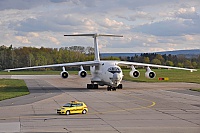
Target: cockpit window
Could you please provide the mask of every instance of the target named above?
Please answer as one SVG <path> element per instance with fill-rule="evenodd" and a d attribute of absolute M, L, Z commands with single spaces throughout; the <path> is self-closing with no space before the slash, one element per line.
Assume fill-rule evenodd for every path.
<path fill-rule="evenodd" d="M 117 67 L 111 67 L 107 69 L 109 70 L 108 71 L 114 74 L 115 73 L 120 73 L 121 71 L 121 69 Z"/>

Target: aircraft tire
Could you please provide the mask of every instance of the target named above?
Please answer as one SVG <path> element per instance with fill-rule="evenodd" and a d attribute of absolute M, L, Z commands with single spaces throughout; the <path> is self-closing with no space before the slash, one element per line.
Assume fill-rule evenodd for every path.
<path fill-rule="evenodd" d="M 120 83 L 117 87 L 117 89 L 122 89 L 123 87 L 122 83 L 121 85 Z"/>
<path fill-rule="evenodd" d="M 98 89 L 98 84 L 87 84 L 87 89 Z"/>
<path fill-rule="evenodd" d="M 98 89 L 98 84 L 94 84 L 94 89 Z"/>
<path fill-rule="evenodd" d="M 87 89 L 91 89 L 92 88 L 91 84 L 87 84 Z"/>
<path fill-rule="evenodd" d="M 112 91 L 116 91 L 116 88 L 114 87 L 113 86 Z"/>
<path fill-rule="evenodd" d="M 109 85 L 107 88 L 107 91 L 111 91 L 111 87 Z"/>

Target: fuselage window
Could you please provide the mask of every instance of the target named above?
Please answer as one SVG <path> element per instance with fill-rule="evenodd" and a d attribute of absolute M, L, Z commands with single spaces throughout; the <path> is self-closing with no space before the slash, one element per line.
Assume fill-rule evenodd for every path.
<path fill-rule="evenodd" d="M 116 67 L 110 67 L 109 69 L 108 67 L 108 72 L 110 72 L 114 74 L 115 73 L 120 73 L 121 72 L 120 68 Z"/>

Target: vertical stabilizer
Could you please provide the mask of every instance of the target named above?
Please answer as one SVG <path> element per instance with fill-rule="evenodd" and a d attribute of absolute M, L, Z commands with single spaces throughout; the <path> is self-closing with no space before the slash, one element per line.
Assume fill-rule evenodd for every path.
<path fill-rule="evenodd" d="M 97 38 L 97 34 L 96 34 L 92 37 L 94 37 L 94 45 L 95 55 L 95 59 L 96 61 L 100 61 L 99 51 Z"/>
<path fill-rule="evenodd" d="M 104 34 L 99 34 L 95 33 L 97 34 L 80 34 L 66 35 L 63 36 L 92 36 L 94 39 L 94 43 L 95 57 L 95 61 L 100 61 L 99 51 L 97 37 L 100 36 L 115 37 L 124 37 L 122 35 L 118 35 Z"/>

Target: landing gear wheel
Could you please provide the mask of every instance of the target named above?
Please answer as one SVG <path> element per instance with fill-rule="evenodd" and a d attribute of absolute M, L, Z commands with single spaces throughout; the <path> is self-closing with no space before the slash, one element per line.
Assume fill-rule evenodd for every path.
<path fill-rule="evenodd" d="M 91 84 L 87 84 L 87 89 L 91 89 L 92 88 Z"/>
<path fill-rule="evenodd" d="M 116 91 L 117 88 L 116 87 L 108 86 L 107 89 L 107 91 Z"/>
<path fill-rule="evenodd" d="M 109 85 L 107 88 L 107 91 L 111 91 L 112 89 L 111 85 L 110 87 Z"/>
<path fill-rule="evenodd" d="M 122 89 L 123 87 L 122 83 L 121 85 L 120 83 L 117 87 L 117 89 Z"/>
<path fill-rule="evenodd" d="M 98 84 L 94 84 L 94 89 L 98 89 Z"/>
<path fill-rule="evenodd" d="M 116 91 L 116 88 L 114 87 L 113 86 L 112 91 Z"/>
<path fill-rule="evenodd" d="M 70 115 L 70 111 L 68 109 L 66 112 L 66 115 Z"/>
<path fill-rule="evenodd" d="M 87 89 L 98 89 L 98 84 L 87 84 Z"/>
<path fill-rule="evenodd" d="M 82 112 L 82 114 L 86 114 L 88 112 L 84 109 Z"/>

